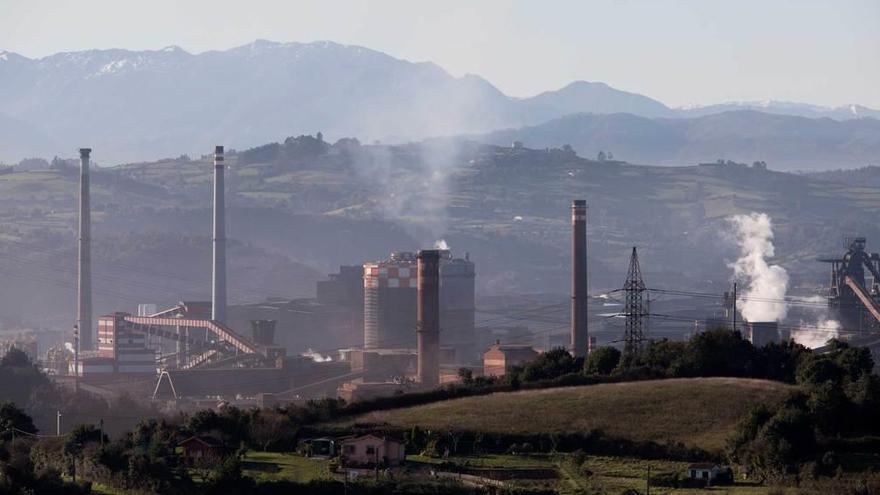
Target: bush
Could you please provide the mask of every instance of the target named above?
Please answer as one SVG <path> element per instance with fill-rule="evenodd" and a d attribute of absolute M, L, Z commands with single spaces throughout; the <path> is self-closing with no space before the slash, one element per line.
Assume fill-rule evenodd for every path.
<path fill-rule="evenodd" d="M 605 346 L 597 348 L 589 354 L 586 361 L 585 370 L 586 374 L 599 375 L 608 375 L 617 367 L 621 359 L 621 353 L 617 348 Z"/>

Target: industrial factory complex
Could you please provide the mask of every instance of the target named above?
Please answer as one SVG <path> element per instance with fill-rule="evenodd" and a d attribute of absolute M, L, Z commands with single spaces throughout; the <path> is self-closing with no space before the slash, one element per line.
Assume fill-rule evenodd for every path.
<path fill-rule="evenodd" d="M 295 401 L 319 397 L 340 397 L 349 401 L 430 388 L 458 379 L 462 367 L 477 375 L 500 376 L 529 361 L 548 348 L 563 345 L 576 357 L 585 357 L 606 329 L 595 319 L 624 318 L 623 336 L 599 339 L 633 353 L 650 334 L 651 318 L 649 290 L 642 279 L 637 250 L 633 248 L 629 272 L 622 290 L 616 291 L 617 308 L 610 314 L 592 314 L 591 307 L 615 305 L 589 296 L 587 257 L 587 203 L 576 199 L 571 204 L 571 278 L 570 329 L 564 342 L 517 337 L 510 331 L 501 338 L 477 318 L 475 283 L 478 270 L 468 253 L 441 249 L 391 252 L 387 259 L 364 261 L 362 265 L 341 266 L 338 272 L 317 283 L 314 298 L 289 300 L 271 299 L 257 303 L 231 305 L 227 300 L 227 281 L 224 148 L 217 145 L 213 157 L 213 190 L 212 281 L 210 301 L 182 301 L 166 309 L 143 303 L 135 314 L 120 311 L 95 317 L 92 313 L 89 171 L 90 149 L 80 149 L 80 179 L 76 325 L 71 358 L 59 366 L 57 355 L 47 368 L 60 380 L 99 389 L 114 380 L 137 378 L 148 385 L 151 398 L 180 408 L 220 400 L 259 404 Z M 864 237 L 849 239 L 844 256 L 823 258 L 832 267 L 828 307 L 844 328 L 855 330 L 851 341 L 876 348 L 880 337 L 880 255 L 867 252 Z M 727 327 L 741 331 L 757 345 L 789 338 L 790 334 L 778 321 L 743 321 L 737 310 L 736 290 L 710 309 L 712 316 L 702 318 L 702 328 Z M 687 314 L 681 320 L 697 321 L 693 314 Z"/>

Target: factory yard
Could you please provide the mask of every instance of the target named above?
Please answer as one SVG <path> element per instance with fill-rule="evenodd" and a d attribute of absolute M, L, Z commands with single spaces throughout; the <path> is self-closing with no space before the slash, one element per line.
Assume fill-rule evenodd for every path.
<path fill-rule="evenodd" d="M 782 383 L 753 379 L 725 378 L 694 378 L 644 381 L 503 393 L 445 401 L 414 407 L 368 413 L 346 421 L 346 424 L 372 424 L 404 429 L 416 426 L 425 429 L 445 429 L 507 434 L 584 433 L 599 429 L 607 436 L 635 441 L 678 442 L 712 452 L 720 452 L 726 439 L 743 416 L 756 404 L 778 404 L 793 387 Z"/>

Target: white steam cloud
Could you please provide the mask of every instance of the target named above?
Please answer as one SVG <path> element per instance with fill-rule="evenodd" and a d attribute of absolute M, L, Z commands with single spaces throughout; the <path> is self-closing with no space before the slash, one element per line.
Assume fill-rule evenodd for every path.
<path fill-rule="evenodd" d="M 831 339 L 838 337 L 841 326 L 840 322 L 829 317 L 826 298 L 816 295 L 803 300 L 814 316 L 812 321 L 801 321 L 798 328 L 792 330 L 791 337 L 794 341 L 809 348 L 815 348 L 823 346 Z"/>
<path fill-rule="evenodd" d="M 767 214 L 754 212 L 747 215 L 736 215 L 729 218 L 740 249 L 740 256 L 735 262 L 729 265 L 734 271 L 734 277 L 745 282 L 745 290 L 740 292 L 737 303 L 744 318 L 751 322 L 778 321 L 784 319 L 788 310 L 785 298 L 788 287 L 789 277 L 787 271 L 781 266 L 768 264 L 767 259 L 774 256 L 773 234 L 771 218 Z"/>
<path fill-rule="evenodd" d="M 328 362 L 332 361 L 332 357 L 323 355 L 309 348 L 307 351 L 301 354 L 302 357 L 310 358 L 315 362 Z"/>
<path fill-rule="evenodd" d="M 449 250 L 450 248 L 448 244 L 445 240 L 446 239 L 440 239 L 436 241 L 435 240 L 434 245 L 433 244 L 434 249 L 445 250 Z"/>
<path fill-rule="evenodd" d="M 830 340 L 838 337 L 841 326 L 838 321 L 830 319 L 820 319 L 816 323 L 809 326 L 799 328 L 792 331 L 791 337 L 794 341 L 811 349 L 823 346 Z"/>

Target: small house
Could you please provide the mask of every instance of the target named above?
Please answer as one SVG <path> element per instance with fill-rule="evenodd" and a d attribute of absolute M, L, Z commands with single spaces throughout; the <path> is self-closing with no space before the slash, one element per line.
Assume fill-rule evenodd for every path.
<path fill-rule="evenodd" d="M 713 482 L 718 478 L 728 474 L 728 468 L 723 467 L 713 463 L 697 463 L 689 465 L 687 472 L 687 477 L 692 480 L 702 481 L 708 484 Z"/>
<path fill-rule="evenodd" d="M 179 445 L 181 449 L 183 459 L 185 464 L 191 465 L 205 459 L 217 459 L 223 456 L 223 447 L 215 440 L 210 438 L 193 436 L 182 441 Z"/>
<path fill-rule="evenodd" d="M 368 434 L 343 440 L 341 444 L 341 463 L 346 466 L 374 466 L 378 465 L 393 466 L 398 465 L 405 461 L 405 448 L 404 443 L 391 437 Z"/>

